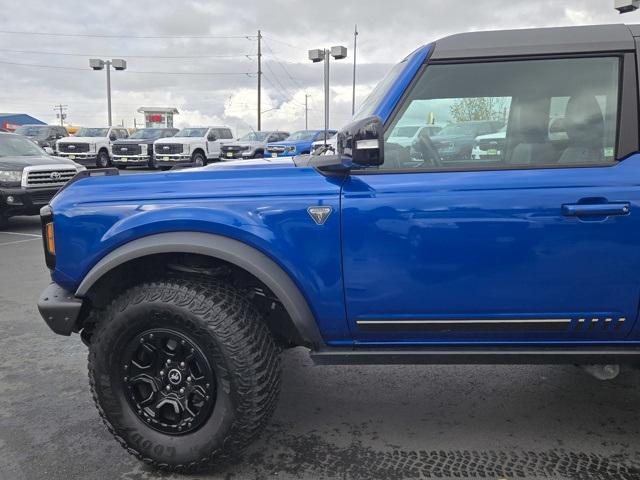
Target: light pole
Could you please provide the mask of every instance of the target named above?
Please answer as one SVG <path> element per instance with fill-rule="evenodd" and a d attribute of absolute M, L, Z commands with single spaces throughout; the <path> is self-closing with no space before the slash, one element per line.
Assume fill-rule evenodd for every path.
<path fill-rule="evenodd" d="M 316 63 L 324 61 L 324 142 L 326 146 L 329 124 L 329 97 L 330 93 L 329 86 L 330 62 L 330 56 L 337 60 L 343 59 L 347 57 L 347 48 L 343 46 L 334 46 L 329 49 L 319 49 L 309 50 L 309 58 L 312 62 Z"/>
<path fill-rule="evenodd" d="M 637 10 L 640 6 L 640 0 L 614 0 L 614 8 L 620 12 L 618 13 L 626 13 L 631 12 Z"/>
<path fill-rule="evenodd" d="M 90 59 L 89 62 L 90 67 L 94 70 L 106 70 L 107 86 L 107 96 L 108 118 L 108 126 L 112 126 L 111 92 L 111 86 L 110 73 L 111 65 L 115 70 L 122 71 L 127 68 L 127 64 L 125 60 L 121 59 L 104 60 L 100 59 Z"/>

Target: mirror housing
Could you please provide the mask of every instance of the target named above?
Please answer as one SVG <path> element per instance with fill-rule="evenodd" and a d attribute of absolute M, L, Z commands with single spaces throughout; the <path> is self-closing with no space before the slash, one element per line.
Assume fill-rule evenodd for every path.
<path fill-rule="evenodd" d="M 384 160 L 384 128 L 381 119 L 376 116 L 371 116 L 353 122 L 344 127 L 337 135 L 337 152 L 343 164 L 352 164 L 349 166 L 378 166 L 383 164 Z"/>
<path fill-rule="evenodd" d="M 115 141 L 117 138 L 115 134 L 111 134 L 109 137 L 110 141 Z"/>
<path fill-rule="evenodd" d="M 218 139 L 216 135 L 214 134 L 210 134 L 207 136 L 207 140 L 210 141 L 217 141 Z"/>

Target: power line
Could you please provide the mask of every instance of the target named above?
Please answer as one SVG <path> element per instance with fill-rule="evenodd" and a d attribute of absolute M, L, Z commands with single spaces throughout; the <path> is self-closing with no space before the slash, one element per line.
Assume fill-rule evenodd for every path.
<path fill-rule="evenodd" d="M 256 72 L 183 72 L 151 71 L 145 71 L 127 70 L 128 73 L 133 74 L 148 74 L 171 75 L 205 76 L 245 76 L 252 77 Z M 30 67 L 53 69 L 81 71 L 89 71 L 86 68 L 37 64 L 29 64 L 4 61 L 0 60 L 0 64 Z"/>
<path fill-rule="evenodd" d="M 0 52 L 28 54 L 58 55 L 59 56 L 87 57 L 118 57 L 137 58 L 180 59 L 222 58 L 252 57 L 256 54 L 246 53 L 231 54 L 219 55 L 177 55 L 173 56 L 157 55 L 143 55 L 117 54 L 100 54 L 78 53 L 62 52 L 40 51 L 24 50 L 4 49 L 0 49 Z"/>
<path fill-rule="evenodd" d="M 138 35 L 116 34 L 105 34 L 71 33 L 22 31 L 0 30 L 0 34 L 23 35 L 31 35 L 61 37 L 101 38 L 122 38 L 145 39 L 247 39 L 251 40 L 256 38 L 255 35 L 235 35 L 231 36 L 219 35 Z"/>
<path fill-rule="evenodd" d="M 294 78 L 285 66 L 283 62 L 279 59 L 275 53 L 268 44 L 265 43 L 265 47 L 269 50 L 275 60 L 280 66 L 287 76 L 292 82 L 292 84 L 296 84 L 293 86 L 304 90 L 304 87 L 299 83 L 297 79 Z"/>

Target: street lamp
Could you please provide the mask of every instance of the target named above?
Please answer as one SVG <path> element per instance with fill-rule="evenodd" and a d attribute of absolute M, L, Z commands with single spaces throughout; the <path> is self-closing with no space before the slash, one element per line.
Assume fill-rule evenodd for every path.
<path fill-rule="evenodd" d="M 614 8 L 620 12 L 618 13 L 626 13 L 631 12 L 637 10 L 640 6 L 640 0 L 614 0 Z"/>
<path fill-rule="evenodd" d="M 314 63 L 316 63 L 324 61 L 324 142 L 326 146 L 327 141 L 329 117 L 329 91 L 330 56 L 337 60 L 343 59 L 347 57 L 347 48 L 343 46 L 334 46 L 329 49 L 317 49 L 309 50 L 308 55 L 309 59 Z"/>
<path fill-rule="evenodd" d="M 90 59 L 89 62 L 90 67 L 94 70 L 103 70 L 106 66 L 107 89 L 108 122 L 108 126 L 112 126 L 111 92 L 110 71 L 112 65 L 115 70 L 122 71 L 127 68 L 127 64 L 125 60 L 121 59 L 104 60 L 100 59 Z"/>

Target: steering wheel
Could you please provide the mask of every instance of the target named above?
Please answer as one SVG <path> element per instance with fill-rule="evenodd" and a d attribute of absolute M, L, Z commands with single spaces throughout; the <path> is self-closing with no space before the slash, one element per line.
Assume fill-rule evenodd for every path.
<path fill-rule="evenodd" d="M 414 143 L 414 148 L 422 154 L 423 159 L 425 162 L 429 161 L 433 167 L 442 167 L 442 160 L 440 155 L 437 149 L 429 136 L 426 132 L 426 129 L 423 129 L 418 136 L 417 142 Z"/>

